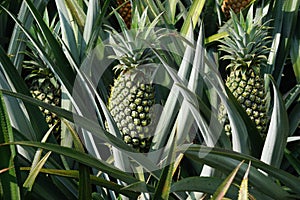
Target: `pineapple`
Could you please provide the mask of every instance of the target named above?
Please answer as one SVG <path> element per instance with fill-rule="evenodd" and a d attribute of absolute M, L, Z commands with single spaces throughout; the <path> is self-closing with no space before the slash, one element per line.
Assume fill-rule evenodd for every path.
<path fill-rule="evenodd" d="M 231 8 L 235 13 L 238 13 L 243 9 L 248 6 L 251 1 L 252 0 L 223 0 L 222 6 L 221 8 L 227 19 L 228 18 L 230 17 L 230 12 Z"/>
<path fill-rule="evenodd" d="M 132 12 L 132 8 L 131 1 L 129 0 L 117 0 L 117 4 L 119 8 L 118 11 L 119 15 L 120 14 L 124 21 L 127 27 L 130 28 L 131 24 Z"/>
<path fill-rule="evenodd" d="M 261 68 L 265 67 L 267 63 L 267 58 L 266 54 L 270 51 L 267 46 L 270 42 L 268 35 L 268 28 L 265 24 L 261 25 L 256 21 L 253 20 L 249 17 L 245 20 L 241 12 L 239 21 L 238 17 L 231 11 L 231 16 L 233 20 L 232 27 L 228 29 L 229 36 L 221 40 L 220 50 L 226 53 L 222 58 L 230 61 L 230 63 L 227 67 L 230 71 L 230 73 L 226 80 L 226 84 L 234 96 L 244 109 L 250 118 L 255 124 L 262 137 L 265 137 L 267 128 L 268 121 L 266 105 L 266 91 L 265 93 L 263 74 Z M 230 125 L 227 117 L 225 116 L 224 105 L 221 108 L 221 118 L 225 124 L 225 131 L 230 134 Z"/>
<path fill-rule="evenodd" d="M 135 27 L 141 27 L 130 31 L 124 27 L 123 34 L 119 34 L 114 30 L 112 28 L 111 40 L 110 45 L 116 53 L 116 56 L 112 56 L 119 62 L 114 68 L 119 74 L 113 84 L 108 101 L 108 108 L 118 127 L 122 134 L 124 142 L 141 152 L 148 152 L 151 144 L 156 123 L 154 111 L 155 97 L 155 86 L 152 82 L 152 77 L 155 71 L 154 53 L 149 49 L 145 42 L 146 41 L 155 41 L 155 33 L 153 29 L 149 30 L 146 26 L 147 18 L 147 8 L 140 17 L 138 12 L 136 12 L 135 17 L 137 17 Z M 157 20 L 148 26 L 154 27 Z"/>
<path fill-rule="evenodd" d="M 25 64 L 24 68 L 28 70 L 26 71 L 27 75 L 25 78 L 26 82 L 26 83 L 33 97 L 46 103 L 48 103 L 54 106 L 60 106 L 61 102 L 61 92 L 60 87 L 57 81 L 49 69 L 40 66 L 34 65 L 26 66 Z M 40 109 L 43 113 L 46 121 L 50 128 L 51 127 L 55 125 L 57 125 L 56 126 L 53 131 L 54 135 L 58 138 L 60 134 L 60 120 L 57 115 L 44 108 L 40 107 Z"/>
<path fill-rule="evenodd" d="M 149 75 L 142 67 L 118 64 L 116 68 L 125 68 L 114 82 L 111 92 L 108 104 L 108 108 L 117 124 L 118 128 L 122 132 L 123 138 L 125 142 L 141 152 L 147 152 L 150 146 L 152 138 L 151 134 L 154 132 L 154 124 L 152 108 L 155 102 L 155 91 Z"/>

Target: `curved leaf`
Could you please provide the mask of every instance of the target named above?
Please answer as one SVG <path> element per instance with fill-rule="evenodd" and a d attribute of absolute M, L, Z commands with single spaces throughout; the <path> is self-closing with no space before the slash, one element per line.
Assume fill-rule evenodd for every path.
<path fill-rule="evenodd" d="M 264 162 L 279 168 L 281 163 L 289 132 L 289 124 L 288 117 L 283 100 L 277 87 L 274 79 L 269 75 L 268 75 L 273 87 L 273 94 L 274 92 L 273 99 L 274 103 L 273 104 L 273 109 L 270 123 L 269 128 L 264 146 L 261 157 L 261 160 Z"/>
<path fill-rule="evenodd" d="M 221 171 L 226 173 L 230 173 L 238 164 L 240 162 L 243 160 L 247 160 L 251 161 L 252 165 L 250 172 L 249 181 L 252 186 L 257 190 L 271 197 L 275 198 L 284 199 L 288 198 L 289 194 L 282 188 L 278 185 L 273 182 L 273 177 L 279 180 L 284 184 L 292 189 L 293 192 L 300 194 L 300 190 L 298 186 L 300 184 L 300 180 L 294 176 L 282 170 L 276 168 L 272 166 L 266 164 L 251 156 L 231 151 L 218 148 L 213 148 L 197 145 L 193 145 L 184 150 L 184 154 L 189 158 L 197 162 L 203 163 L 213 167 Z M 238 177 L 242 178 L 248 168 L 244 164 L 241 168 L 237 175 Z M 266 172 L 270 177 L 265 176 L 263 172 Z M 264 171 L 262 172 L 257 170 L 258 169 Z"/>
<path fill-rule="evenodd" d="M 226 178 L 220 185 L 215 192 L 212 197 L 212 200 L 222 200 L 226 194 L 235 177 L 237 173 L 244 161 L 242 161 L 242 162 L 238 164 L 238 165 Z"/>
<path fill-rule="evenodd" d="M 0 143 L 0 148 L 7 145 L 12 144 L 17 145 L 21 145 L 35 147 L 44 149 L 72 158 L 78 162 L 94 168 L 109 174 L 114 177 L 123 181 L 127 183 L 134 183 L 138 181 L 138 180 L 126 173 L 103 161 L 97 159 L 85 153 L 75 150 L 71 148 L 63 147 L 59 145 L 48 143 L 43 143 L 28 141 L 19 141 L 17 142 L 1 144 Z"/>
<path fill-rule="evenodd" d="M 222 184 L 223 180 L 215 177 L 187 177 L 177 182 L 173 183 L 171 188 L 171 192 L 180 192 L 191 191 L 204 192 L 210 194 L 212 194 L 217 190 L 218 186 Z M 228 190 L 227 192 L 227 196 L 233 199 L 236 199 L 238 195 L 238 189 L 235 185 L 231 185 Z"/>

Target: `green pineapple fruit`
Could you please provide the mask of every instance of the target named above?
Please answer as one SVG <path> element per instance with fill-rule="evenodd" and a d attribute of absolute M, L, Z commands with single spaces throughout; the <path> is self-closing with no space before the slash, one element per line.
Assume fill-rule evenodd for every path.
<path fill-rule="evenodd" d="M 121 72 L 117 79 L 115 79 L 111 92 L 109 100 L 108 107 L 113 117 L 116 122 L 119 129 L 123 135 L 123 139 L 127 144 L 131 145 L 142 152 L 146 152 L 150 146 L 152 137 L 151 134 L 153 134 L 154 128 L 153 114 L 151 109 L 155 102 L 155 90 L 148 73 L 145 73 L 139 66 L 135 67 L 129 66 L 125 66 L 127 69 Z M 118 65 L 116 68 L 123 67 Z"/>
<path fill-rule="evenodd" d="M 59 83 L 57 81 L 51 72 L 48 68 L 42 67 L 35 65 L 31 65 L 29 66 L 23 66 L 26 70 L 28 75 L 25 77 L 26 83 L 33 97 L 46 103 L 50 104 L 54 106 L 60 106 L 61 102 L 61 91 Z M 56 126 L 53 131 L 54 135 L 59 138 L 60 130 L 60 120 L 55 113 L 52 113 L 48 110 L 44 108 L 40 107 L 40 109 L 43 113 L 45 117 L 47 124 L 51 127 L 55 125 Z"/>
<path fill-rule="evenodd" d="M 147 152 L 149 149 L 153 135 L 156 122 L 155 121 L 154 107 L 155 101 L 155 87 L 152 81 L 152 76 L 155 70 L 154 54 L 147 46 L 145 41 L 151 41 L 151 37 L 155 36 L 154 30 L 150 30 L 146 27 L 147 17 L 147 11 L 146 9 L 140 17 L 138 11 L 134 17 L 137 17 L 135 26 L 140 28 L 129 30 L 124 27 L 123 34 L 119 34 L 114 30 L 112 30 L 111 39 L 114 41 L 109 44 L 116 51 L 116 56 L 112 56 L 120 63 L 114 67 L 116 72 L 120 72 L 118 76 L 114 81 L 108 102 L 108 108 L 117 125 L 118 129 L 121 131 L 124 142 L 141 152 Z M 153 22 L 151 27 L 154 27 L 154 23 L 158 21 Z"/>
<path fill-rule="evenodd" d="M 265 67 L 267 63 L 267 54 L 270 50 L 266 47 L 270 42 L 268 35 L 268 28 L 265 24 L 261 25 L 256 21 L 247 17 L 245 22 L 244 17 L 240 13 L 240 19 L 231 11 L 231 16 L 233 20 L 232 26 L 228 30 L 229 36 L 221 40 L 220 50 L 226 53 L 222 58 L 230 61 L 230 63 L 227 67 L 230 71 L 230 73 L 226 80 L 226 84 L 234 96 L 244 109 L 250 118 L 255 124 L 262 137 L 265 137 L 267 129 L 268 123 L 266 100 L 266 91 L 265 93 L 263 74 L 261 68 Z M 224 106 L 223 104 L 221 107 L 220 119 L 225 123 L 225 131 L 230 135 L 230 125 L 225 113 Z"/>

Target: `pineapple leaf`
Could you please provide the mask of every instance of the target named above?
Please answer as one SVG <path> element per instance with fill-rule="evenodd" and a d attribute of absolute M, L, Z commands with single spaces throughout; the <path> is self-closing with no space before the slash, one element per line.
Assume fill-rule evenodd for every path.
<path fill-rule="evenodd" d="M 289 125 L 290 129 L 289 134 L 291 136 L 296 135 L 297 132 L 296 131 L 299 126 L 300 122 L 300 108 L 299 99 L 298 102 L 292 110 L 290 111 L 289 116 Z"/>
<path fill-rule="evenodd" d="M 300 190 L 296 184 L 300 184 L 298 179 L 294 176 L 286 172 L 275 167 L 269 165 L 255 158 L 248 155 L 229 150 L 226 150 L 218 148 L 212 148 L 199 145 L 192 145 L 187 148 L 183 148 L 184 153 L 186 157 L 194 161 L 202 164 L 204 163 L 219 170 L 223 172 L 229 173 L 243 160 L 247 160 L 251 161 L 253 168 L 252 166 L 250 170 L 251 178 L 249 181 L 250 185 L 254 186 L 255 189 L 276 199 L 277 198 L 283 199 L 289 196 L 288 192 L 274 182 L 274 178 L 278 179 L 291 188 L 297 193 L 300 194 Z M 237 175 L 238 178 L 242 178 L 246 171 L 246 167 L 242 166 Z M 266 176 L 264 172 L 268 173 L 269 176 Z M 262 170 L 263 172 L 259 171 Z"/>
<path fill-rule="evenodd" d="M 269 68 L 268 73 L 272 73 L 275 80 L 276 80 L 279 84 L 281 80 L 281 76 L 283 72 L 284 64 L 286 61 L 289 51 L 290 53 L 292 39 L 297 33 L 297 22 L 297 18 L 300 2 L 298 1 L 289 0 L 284 2 L 280 1 L 274 1 L 274 7 L 269 7 L 268 13 L 270 18 L 271 16 L 273 19 L 273 27 L 272 33 L 273 37 L 272 46 L 273 50 L 269 56 L 270 70 Z"/>
<path fill-rule="evenodd" d="M 283 101 L 279 91 L 276 85 L 275 80 L 269 75 L 266 77 L 271 81 L 273 90 L 273 97 L 274 101 L 272 114 L 268 132 L 267 136 L 261 156 L 261 160 L 269 164 L 274 166 L 279 167 L 281 163 L 289 132 L 289 128 L 288 117 L 284 102 Z"/>
<path fill-rule="evenodd" d="M 243 160 L 242 162 L 238 164 L 238 165 L 226 178 L 222 183 L 217 189 L 213 195 L 211 199 L 212 200 L 219 200 L 223 199 L 223 198 L 226 194 L 236 175 L 241 166 L 244 162 Z"/>
<path fill-rule="evenodd" d="M 59 145 L 48 143 L 44 143 L 29 141 L 19 141 L 17 142 L 9 143 L 10 146 L 11 145 L 17 145 L 28 146 L 37 148 L 41 148 L 47 150 L 72 158 L 80 163 L 84 164 L 109 174 L 113 177 L 114 177 L 123 181 L 127 183 L 134 183 L 138 181 L 137 179 L 113 166 L 105 162 L 93 157 L 92 156 L 85 153 L 83 153 L 74 149 L 66 147 L 63 147 Z M 8 145 L 8 143 L 4 143 L 6 144 L 0 144 L 0 149 L 4 146 Z"/>
<path fill-rule="evenodd" d="M 96 185 L 110 189 L 117 192 L 125 195 L 134 199 L 136 199 L 138 195 L 138 193 L 134 191 L 134 189 L 130 190 L 132 189 L 129 187 L 124 187 L 115 183 L 111 181 L 106 180 L 100 176 L 101 177 L 98 176 L 90 175 L 91 182 Z M 63 177 L 68 178 L 79 179 L 79 171 L 73 170 L 68 170 L 52 169 L 42 168 L 40 171 L 40 173 L 48 174 Z M 27 171 L 31 169 L 27 167 L 26 167 L 21 167 L 22 172 L 23 171 Z M 151 188 L 151 186 L 147 185 L 148 188 Z M 138 184 L 137 182 L 136 185 Z"/>
<path fill-rule="evenodd" d="M 299 35 L 294 36 L 292 39 L 290 51 L 291 58 L 293 65 L 294 73 L 298 83 L 300 83 L 300 33 L 297 34 Z M 300 19 L 298 22 L 298 24 L 300 23 Z M 300 26 L 298 25 L 297 25 L 298 28 Z"/>
<path fill-rule="evenodd" d="M 0 194 L 1 198 L 6 199 L 11 199 L 16 200 L 21 199 L 20 189 L 18 185 L 16 165 L 17 164 L 15 159 L 16 155 L 16 147 L 11 145 L 9 146 L 0 146 L 0 154 L 1 158 L 0 167 Z M 1 134 L 0 135 L 0 143 L 6 143 L 13 142 L 14 138 L 12 128 L 10 122 L 9 116 L 7 112 L 6 107 L 3 96 L 0 90 L 0 124 L 1 122 L 0 130 Z"/>
<path fill-rule="evenodd" d="M 163 168 L 160 176 L 159 181 L 155 189 L 154 196 L 153 194 L 153 199 L 168 199 L 169 197 L 172 180 L 172 176 L 174 168 L 176 142 L 176 133 L 175 135 L 172 142 L 170 147 L 168 150 L 168 154 L 165 160 L 165 161 L 168 165 Z"/>
<path fill-rule="evenodd" d="M 194 1 L 193 1 L 189 11 L 188 12 L 186 19 L 183 24 L 180 31 L 183 36 L 187 35 L 190 27 L 191 25 L 193 28 L 194 29 L 197 23 L 200 18 L 200 16 L 202 12 L 203 8 L 205 4 L 205 0 L 196 0 Z"/>
<path fill-rule="evenodd" d="M 126 144 L 120 138 L 116 137 L 110 133 L 107 132 L 95 122 L 71 112 L 61 108 L 43 102 L 22 94 L 12 92 L 5 90 L 0 90 L 5 94 L 18 98 L 22 99 L 22 100 L 31 104 L 40 106 L 45 108 L 52 112 L 56 113 L 59 116 L 67 119 L 73 122 L 75 118 L 77 125 L 88 131 L 94 135 L 113 145 L 117 148 L 123 150 L 121 151 L 126 152 L 126 156 L 134 157 L 134 159 L 146 169 L 148 169 L 155 178 L 159 178 L 159 172 L 155 171 L 151 171 L 151 169 L 156 169 L 157 167 L 150 159 L 146 157 L 142 154 L 138 153 Z M 89 166 L 91 166 L 86 163 L 82 163 Z M 108 115 L 108 111 L 106 111 L 106 115 Z M 104 102 L 99 102 L 102 103 Z"/>
<path fill-rule="evenodd" d="M 70 51 L 73 57 L 76 61 L 78 64 L 79 62 L 79 54 L 78 49 L 76 45 L 77 43 L 75 37 L 75 33 L 70 22 L 71 20 L 68 13 L 67 8 L 63 1 L 56 1 L 56 5 L 58 9 L 58 12 L 60 23 L 62 37 L 65 44 Z"/>
<path fill-rule="evenodd" d="M 172 192 L 180 192 L 191 191 L 204 192 L 209 194 L 213 194 L 222 183 L 224 180 L 220 178 L 214 177 L 203 177 L 197 176 L 199 177 L 193 176 L 195 177 L 187 177 L 183 179 L 173 183 L 171 189 Z M 227 192 L 227 196 L 233 199 L 237 199 L 238 195 L 238 188 L 235 184 L 231 184 L 228 189 Z"/>
<path fill-rule="evenodd" d="M 24 189 L 25 188 L 29 191 L 31 191 L 37 177 L 40 172 L 40 171 L 45 164 L 51 154 L 51 151 L 47 152 L 43 158 L 34 166 L 32 166 L 29 174 L 27 178 L 23 184 Z"/>
<path fill-rule="evenodd" d="M 30 96 L 29 90 L 28 89 L 26 85 L 16 70 L 16 69 L 9 58 L 7 56 L 4 51 L 2 47 L 0 47 L 0 61 L 2 70 L 6 72 L 7 76 L 6 79 L 10 80 L 11 84 L 10 88 L 14 88 L 15 91 L 19 92 L 28 96 Z M 39 109 L 37 107 L 24 103 L 25 107 L 28 113 L 30 120 L 31 123 L 27 130 L 29 135 L 32 140 L 39 140 L 42 138 L 41 133 L 45 133 L 48 128 L 43 116 Z M 23 121 L 24 119 L 19 119 L 19 121 Z M 36 134 L 33 134 L 31 128 L 33 128 L 33 132 Z M 27 122 L 24 123 L 28 126 Z M 24 117 L 25 118 L 25 114 Z"/>
<path fill-rule="evenodd" d="M 249 197 L 248 190 L 248 178 L 250 170 L 251 162 L 251 160 L 248 165 L 248 167 L 245 173 L 242 181 L 240 185 L 239 195 L 238 200 L 248 200 L 248 195 Z"/>
<path fill-rule="evenodd" d="M 27 40 L 26 35 L 22 32 L 20 26 L 19 28 L 16 24 L 14 30 L 10 39 L 10 42 L 7 54 L 10 55 L 14 55 L 13 62 L 16 68 L 20 73 L 22 65 L 22 64 L 24 57 L 24 55 L 19 53 L 20 52 L 25 51 L 27 43 L 25 42 L 19 42 L 21 41 L 25 41 Z M 18 14 L 18 18 L 24 26 L 26 29 L 30 29 L 31 25 L 32 27 L 33 18 L 30 14 L 29 8 L 27 6 L 25 1 L 22 1 L 21 7 Z M 36 6 L 35 7 L 41 10 L 45 9 L 46 6 L 47 5 L 38 0 L 36 0 L 32 3 Z M 15 5 L 16 2 L 11 2 Z"/>
<path fill-rule="evenodd" d="M 70 12 L 76 21 L 81 31 L 82 33 L 83 31 L 85 26 L 86 16 L 78 2 L 74 0 L 66 0 L 65 2 L 71 12 Z"/>

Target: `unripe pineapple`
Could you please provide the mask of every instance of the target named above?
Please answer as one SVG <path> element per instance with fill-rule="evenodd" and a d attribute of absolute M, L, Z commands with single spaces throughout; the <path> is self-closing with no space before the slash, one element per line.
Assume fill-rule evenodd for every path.
<path fill-rule="evenodd" d="M 39 66 L 32 65 L 30 66 L 25 66 L 25 67 L 28 71 L 28 75 L 25 77 L 26 83 L 33 97 L 46 103 L 50 104 L 54 106 L 60 106 L 61 102 L 61 91 L 60 86 L 55 78 L 48 68 L 39 67 Z M 56 126 L 53 133 L 56 137 L 59 137 L 60 133 L 60 120 L 55 113 L 52 113 L 48 110 L 41 107 L 40 108 L 40 109 L 43 113 L 45 117 L 47 123 L 49 127 L 56 125 Z"/>
<path fill-rule="evenodd" d="M 248 4 L 252 1 L 250 0 L 223 0 L 222 6 L 221 8 L 226 17 L 229 18 L 230 16 L 230 12 L 231 8 L 235 13 L 238 13 L 243 9 L 248 6 Z"/>
<path fill-rule="evenodd" d="M 142 27 L 139 29 L 129 30 L 124 27 L 123 34 L 118 34 L 113 28 L 112 30 L 110 46 L 115 50 L 116 56 L 111 56 L 120 62 L 114 67 L 116 72 L 120 72 L 118 76 L 114 81 L 110 94 L 108 102 L 108 108 L 117 125 L 118 128 L 122 134 L 124 142 L 141 152 L 147 152 L 149 149 L 156 124 L 154 112 L 155 96 L 155 88 L 152 82 L 152 78 L 155 68 L 154 54 L 148 47 L 148 42 L 154 45 L 155 41 L 155 31 L 146 27 L 147 20 L 147 8 L 140 17 L 138 12 L 136 12 L 134 17 L 137 17 L 135 27 Z M 151 24 L 153 28 L 155 24 Z"/>
<path fill-rule="evenodd" d="M 128 28 L 130 28 L 131 24 L 132 12 L 132 8 L 131 1 L 129 0 L 117 0 L 117 4 L 119 8 L 118 11 L 118 12 L 123 19 Z"/>
<path fill-rule="evenodd" d="M 261 72 L 261 68 L 267 65 L 267 58 L 266 56 L 269 51 L 267 47 L 270 41 L 268 35 L 268 27 L 261 25 L 257 22 L 247 18 L 246 22 L 241 13 L 240 20 L 237 17 L 232 11 L 231 16 L 233 20 L 233 25 L 228 30 L 229 36 L 220 41 L 221 42 L 220 49 L 226 53 L 221 59 L 225 59 L 230 60 L 230 64 L 226 68 L 230 70 L 230 73 L 226 80 L 226 84 L 234 96 L 244 109 L 250 118 L 255 124 L 262 137 L 265 137 L 268 121 L 266 103 L 266 92 L 265 92 L 263 75 Z M 225 124 L 225 131 L 230 132 L 230 125 L 222 105 L 221 110 L 221 118 Z"/>
<path fill-rule="evenodd" d="M 131 145 L 135 148 L 142 152 L 146 152 L 150 146 L 155 123 L 153 119 L 155 117 L 152 112 L 152 107 L 155 102 L 154 86 L 151 82 L 149 74 L 144 72 L 140 67 L 130 69 L 130 67 L 129 66 L 129 70 L 122 71 L 118 78 L 114 80 L 114 84 L 112 88 L 109 100 L 108 107 L 119 129 L 123 135 L 123 139 L 127 144 Z M 118 69 L 121 66 L 117 66 Z"/>

